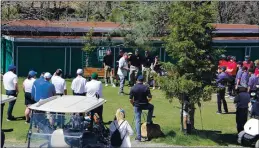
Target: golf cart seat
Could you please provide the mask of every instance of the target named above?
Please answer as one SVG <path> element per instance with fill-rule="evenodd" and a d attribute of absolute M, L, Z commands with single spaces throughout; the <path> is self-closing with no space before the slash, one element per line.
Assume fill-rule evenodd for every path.
<path fill-rule="evenodd" d="M 51 139 L 51 144 L 50 142 L 51 147 L 62 147 L 67 148 L 65 147 L 70 147 L 65 141 L 65 137 L 63 131 L 63 129 L 59 129 L 55 130 L 52 134 Z"/>

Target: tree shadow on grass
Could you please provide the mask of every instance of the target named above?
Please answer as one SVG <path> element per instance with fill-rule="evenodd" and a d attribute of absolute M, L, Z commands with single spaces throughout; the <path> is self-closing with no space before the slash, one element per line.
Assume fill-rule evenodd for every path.
<path fill-rule="evenodd" d="M 237 135 L 235 134 L 230 133 L 224 134 L 221 133 L 221 131 L 204 130 L 197 130 L 192 133 L 195 134 L 200 137 L 206 139 L 204 138 L 209 139 L 215 142 L 220 145 L 225 146 L 231 145 L 235 145 L 239 144 L 237 142 Z"/>

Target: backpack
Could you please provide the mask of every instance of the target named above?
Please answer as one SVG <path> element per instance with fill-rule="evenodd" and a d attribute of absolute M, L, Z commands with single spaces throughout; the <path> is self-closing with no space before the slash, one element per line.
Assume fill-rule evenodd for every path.
<path fill-rule="evenodd" d="M 118 129 L 116 126 L 114 122 L 113 123 L 116 128 L 116 130 L 112 133 L 111 138 L 111 145 L 114 147 L 120 147 L 121 146 L 124 139 L 126 135 L 122 138 L 121 139 L 121 134 L 119 130 L 120 126 L 124 123 L 124 121 L 119 125 Z"/>

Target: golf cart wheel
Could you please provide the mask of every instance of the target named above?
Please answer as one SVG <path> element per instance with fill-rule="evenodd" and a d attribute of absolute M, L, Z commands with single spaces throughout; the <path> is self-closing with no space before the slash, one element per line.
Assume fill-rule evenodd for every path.
<path fill-rule="evenodd" d="M 240 145 L 244 145 L 243 144 L 242 140 L 245 134 L 245 131 L 241 131 L 238 135 L 238 137 L 237 141 Z"/>
<path fill-rule="evenodd" d="M 259 139 L 256 141 L 255 148 L 259 148 Z"/>

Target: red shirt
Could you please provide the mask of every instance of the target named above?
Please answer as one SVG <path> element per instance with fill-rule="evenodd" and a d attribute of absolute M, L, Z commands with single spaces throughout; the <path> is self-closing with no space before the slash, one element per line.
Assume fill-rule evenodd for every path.
<path fill-rule="evenodd" d="M 259 73 L 259 68 L 258 67 L 256 68 L 255 69 L 254 75 L 257 76 Z"/>
<path fill-rule="evenodd" d="M 243 61 L 243 66 L 247 67 L 249 69 L 251 67 L 253 67 L 253 62 L 252 61 L 246 62 L 248 61 Z"/>
<path fill-rule="evenodd" d="M 237 66 L 236 62 L 232 61 L 234 62 L 228 62 L 227 69 L 233 69 L 233 71 L 232 72 L 228 72 L 228 74 L 232 76 L 235 75 L 236 75 L 237 70 Z"/>
<path fill-rule="evenodd" d="M 224 66 L 227 67 L 228 63 L 226 60 L 220 60 L 218 66 L 220 67 Z"/>

